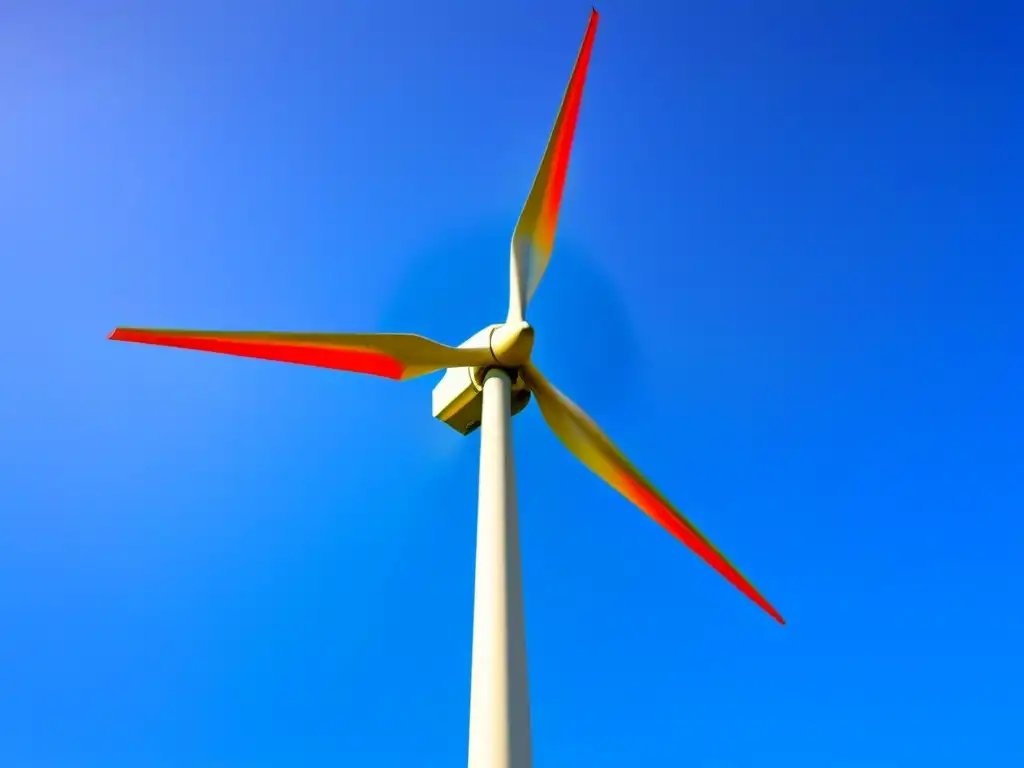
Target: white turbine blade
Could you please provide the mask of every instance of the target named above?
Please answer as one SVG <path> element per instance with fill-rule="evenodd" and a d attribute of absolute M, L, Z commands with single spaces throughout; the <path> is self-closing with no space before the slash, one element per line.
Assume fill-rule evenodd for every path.
<path fill-rule="evenodd" d="M 108 337 L 113 340 L 189 349 L 376 375 L 397 380 L 405 380 L 447 368 L 492 365 L 496 362 L 488 347 L 474 348 L 453 348 L 420 336 L 409 334 L 375 333 L 354 334 L 232 331 L 199 331 L 167 329 L 118 328 Z"/>
<path fill-rule="evenodd" d="M 686 545 L 744 594 L 780 623 L 785 623 L 782 617 L 741 573 L 638 471 L 590 418 L 576 405 L 555 388 L 534 366 L 528 364 L 520 369 L 523 379 L 533 392 L 544 419 L 563 444 L 588 468 Z"/>
<path fill-rule="evenodd" d="M 553 247 L 564 185 L 589 62 L 599 16 L 596 10 L 592 10 L 588 26 L 538 171 L 512 237 L 510 267 L 510 293 L 508 322 L 524 321 L 527 304 L 537 288 L 549 261 Z"/>

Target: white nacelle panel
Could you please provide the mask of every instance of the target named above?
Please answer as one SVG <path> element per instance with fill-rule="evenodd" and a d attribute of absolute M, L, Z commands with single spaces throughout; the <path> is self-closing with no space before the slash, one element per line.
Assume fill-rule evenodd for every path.
<path fill-rule="evenodd" d="M 482 415 L 482 392 L 473 377 L 473 368 L 452 368 L 447 370 L 442 378 L 432 391 L 432 408 L 434 417 L 442 421 L 463 435 L 470 434 L 479 427 Z M 530 394 L 518 377 L 512 392 L 512 410 L 513 416 L 523 410 L 529 402 Z M 488 346 L 492 329 L 499 326 L 487 326 L 469 339 L 459 347 Z"/>

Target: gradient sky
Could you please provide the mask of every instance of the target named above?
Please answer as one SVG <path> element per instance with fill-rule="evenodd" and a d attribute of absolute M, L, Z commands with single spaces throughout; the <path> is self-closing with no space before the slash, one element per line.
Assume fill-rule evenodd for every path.
<path fill-rule="evenodd" d="M 320 370 L 104 341 L 114 325 L 281 330 L 418 331 L 455 344 L 506 312 L 508 239 L 536 168 L 588 17 L 585 2 L 64 2 L 0 3 L 0 423 L 0 765 L 22 768 L 449 766 L 465 764 L 478 437 L 463 439 L 430 418 L 431 377 L 404 384 Z M 748 575 L 790 621 L 782 628 L 568 456 L 531 408 L 516 420 L 536 766 L 854 767 L 1015 765 L 1024 755 L 1024 622 L 1022 618 L 1024 194 L 1024 6 L 1009 2 L 758 1 L 652 2 L 608 0 L 602 12 L 553 261 L 536 297 L 537 362 Z"/>

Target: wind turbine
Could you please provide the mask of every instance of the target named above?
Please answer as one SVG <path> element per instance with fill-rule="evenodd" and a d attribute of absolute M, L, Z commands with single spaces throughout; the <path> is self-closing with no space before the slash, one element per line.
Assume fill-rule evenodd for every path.
<path fill-rule="evenodd" d="M 538 172 L 511 239 L 509 312 L 504 323 L 487 326 L 456 348 L 413 334 L 208 331 L 164 329 L 116 328 L 109 339 L 250 357 L 362 373 L 403 380 L 446 370 L 432 394 L 434 415 L 464 435 L 481 430 L 469 737 L 469 768 L 527 768 L 532 764 L 525 634 L 511 421 L 535 397 L 544 420 L 569 451 L 593 472 L 676 537 L 779 623 L 786 622 L 752 584 L 637 470 L 600 429 L 579 407 L 555 388 L 531 362 L 535 330 L 526 320 L 526 310 L 550 259 L 571 147 L 599 16 L 593 11 Z"/>

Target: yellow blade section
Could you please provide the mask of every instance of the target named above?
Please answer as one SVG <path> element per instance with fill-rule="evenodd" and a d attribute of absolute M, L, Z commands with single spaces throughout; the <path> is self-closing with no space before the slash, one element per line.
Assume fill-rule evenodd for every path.
<path fill-rule="evenodd" d="M 398 380 L 408 379 L 447 368 L 493 365 L 495 361 L 489 348 L 456 348 L 447 346 L 418 335 L 383 333 L 345 334 L 329 333 L 225 331 L 203 331 L 167 329 L 118 328 L 108 337 L 114 340 L 188 349 L 370 374 Z"/>
<path fill-rule="evenodd" d="M 590 418 L 575 404 L 561 393 L 533 366 L 529 364 L 521 368 L 521 376 L 533 392 L 544 419 L 556 435 L 581 462 L 686 545 L 750 599 L 781 623 L 785 623 L 781 616 L 740 572 L 638 471 Z"/>
<path fill-rule="evenodd" d="M 511 250 L 509 322 L 523 321 L 525 314 L 526 306 L 534 293 L 549 262 L 553 247 L 564 186 L 581 102 L 599 16 L 596 10 L 592 10 L 589 23 L 537 174 L 513 234 Z"/>

